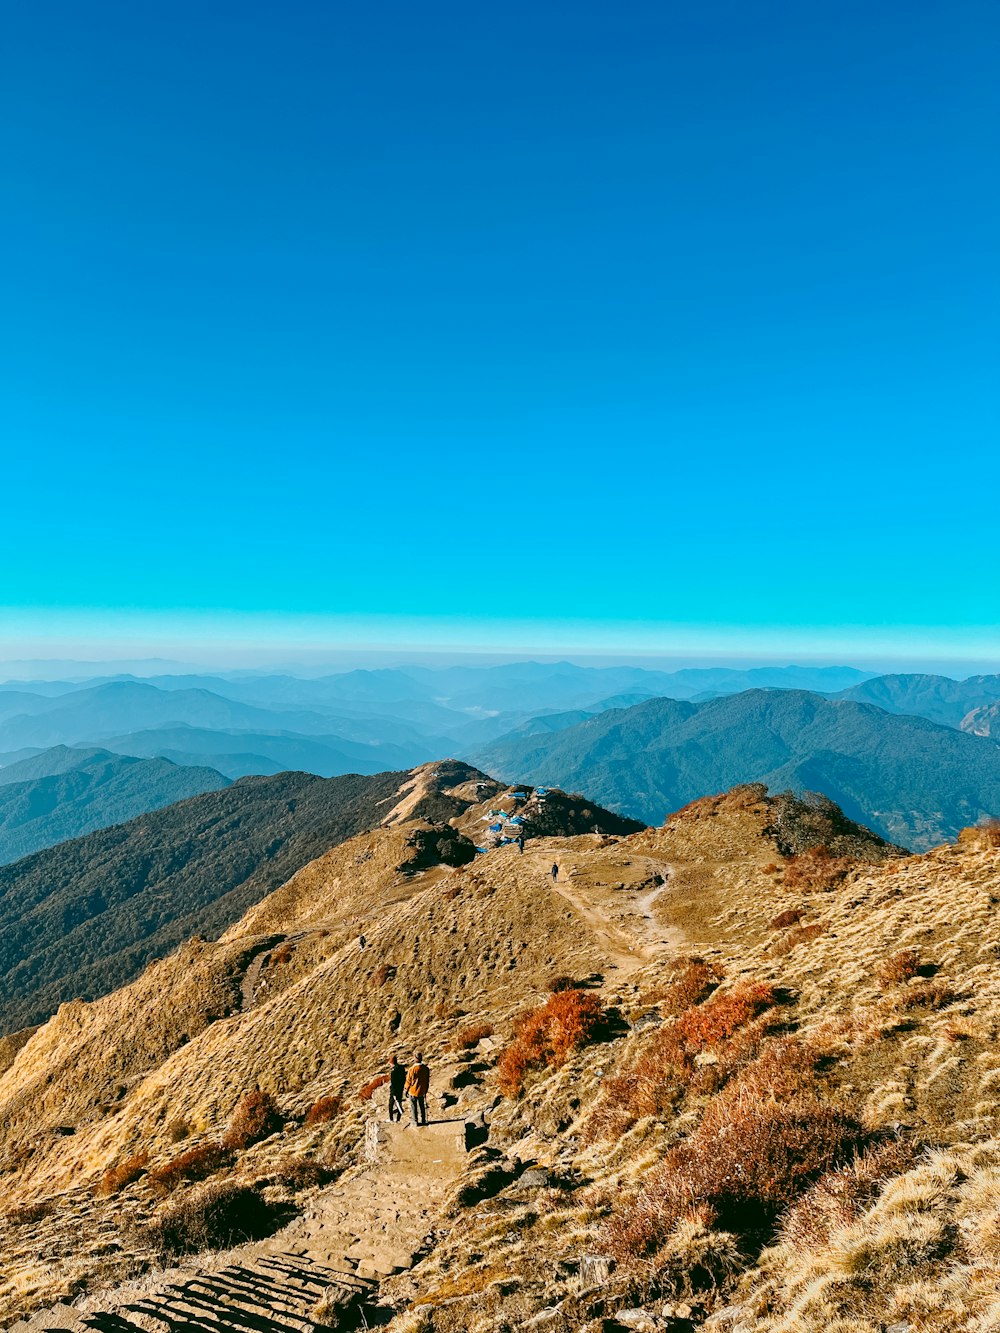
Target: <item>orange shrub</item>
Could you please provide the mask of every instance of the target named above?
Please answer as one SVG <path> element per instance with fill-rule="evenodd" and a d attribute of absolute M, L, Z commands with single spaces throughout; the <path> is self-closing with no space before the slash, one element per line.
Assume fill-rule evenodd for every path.
<path fill-rule="evenodd" d="M 733 1067 L 753 1053 L 760 1034 L 749 1026 L 775 1002 L 775 990 L 769 983 L 742 983 L 700 1006 L 687 1008 L 673 1024 L 655 1032 L 634 1065 L 624 1073 L 604 1079 L 599 1101 L 586 1126 L 585 1137 L 589 1142 L 619 1136 L 646 1115 L 666 1118 L 696 1074 L 695 1057 L 711 1049 L 718 1053 L 719 1064 L 705 1074 L 723 1081 Z M 733 1040 L 745 1028 L 741 1043 Z"/>
<path fill-rule="evenodd" d="M 798 925 L 801 920 L 802 912 L 798 909 L 788 909 L 772 919 L 769 924 L 769 929 L 774 930 L 782 930 L 792 926 Z"/>
<path fill-rule="evenodd" d="M 643 1003 L 655 1003 L 665 1015 L 678 1013 L 705 1000 L 724 979 L 725 973 L 721 967 L 713 963 L 708 963 L 700 958 L 692 958 L 687 961 L 664 987 L 654 988 L 642 994 Z"/>
<path fill-rule="evenodd" d="M 115 1194 L 144 1175 L 149 1161 L 149 1151 L 142 1150 L 115 1166 L 106 1170 L 96 1188 L 96 1192 L 101 1195 L 111 1195 Z"/>
<path fill-rule="evenodd" d="M 908 948 L 899 951 L 884 960 L 876 971 L 876 978 L 880 986 L 885 988 L 906 982 L 916 976 L 920 965 L 919 953 L 916 949 Z"/>
<path fill-rule="evenodd" d="M 188 1150 L 166 1163 L 148 1171 L 147 1178 L 150 1183 L 164 1190 L 171 1190 L 184 1181 L 199 1181 L 230 1165 L 233 1155 L 220 1143 L 210 1142 Z"/>
<path fill-rule="evenodd" d="M 784 957 L 800 944 L 807 943 L 824 933 L 828 927 L 825 922 L 816 922 L 809 925 L 790 930 L 770 948 L 769 953 L 771 957 Z"/>
<path fill-rule="evenodd" d="M 825 1174 L 794 1204 L 781 1221 L 779 1232 L 781 1240 L 798 1248 L 819 1248 L 826 1245 L 836 1230 L 856 1223 L 876 1197 L 886 1180 L 905 1171 L 913 1164 L 915 1147 L 903 1141 L 895 1140 L 870 1149 L 839 1170 Z"/>
<path fill-rule="evenodd" d="M 956 993 L 950 985 L 943 981 L 929 981 L 920 985 L 903 990 L 897 997 L 895 1002 L 898 1007 L 907 1010 L 918 1008 L 936 1009 L 943 1007 L 956 999 Z"/>
<path fill-rule="evenodd" d="M 361 1087 L 358 1093 L 358 1100 L 370 1101 L 375 1091 L 389 1083 L 391 1077 L 386 1073 L 375 1077 Z"/>
<path fill-rule="evenodd" d="M 271 1094 L 256 1089 L 243 1095 L 232 1113 L 222 1140 L 224 1147 L 232 1149 L 245 1149 L 283 1129 L 284 1121 Z"/>
<path fill-rule="evenodd" d="M 783 883 L 786 888 L 799 888 L 811 891 L 823 891 L 831 889 L 844 880 L 856 863 L 850 857 L 834 857 L 825 846 L 819 845 L 787 860 Z"/>
<path fill-rule="evenodd" d="M 343 1108 L 343 1102 L 341 1096 L 329 1096 L 319 1099 L 311 1105 L 305 1117 L 304 1123 L 308 1125 L 327 1122 L 336 1118 L 341 1112 Z"/>
<path fill-rule="evenodd" d="M 764 1100 L 738 1089 L 736 1095 L 721 1094 L 709 1106 L 700 1126 L 688 1142 L 668 1150 L 660 1166 L 630 1202 L 614 1212 L 605 1225 L 604 1246 L 623 1266 L 644 1262 L 655 1267 L 655 1256 L 681 1219 L 695 1210 L 724 1230 L 763 1240 L 779 1211 L 816 1178 L 850 1157 L 863 1143 L 863 1130 L 853 1117 L 805 1093 L 789 1101 Z"/>
<path fill-rule="evenodd" d="M 383 962 L 376 970 L 373 977 L 373 981 L 376 987 L 382 987 L 386 982 L 395 977 L 397 970 L 395 966 L 391 964 Z"/>
<path fill-rule="evenodd" d="M 524 1016 L 517 1025 L 514 1041 L 503 1051 L 498 1062 L 499 1087 L 507 1095 L 515 1095 L 521 1090 L 527 1073 L 533 1069 L 562 1066 L 572 1050 L 583 1045 L 592 1038 L 603 1017 L 603 1007 L 597 995 L 579 990 L 567 990 L 552 995 L 545 1004 Z"/>
<path fill-rule="evenodd" d="M 470 1025 L 459 1032 L 454 1039 L 452 1044 L 455 1050 L 471 1050 L 484 1038 L 492 1036 L 494 1032 L 493 1025 L 488 1022 L 483 1022 L 476 1024 Z"/>

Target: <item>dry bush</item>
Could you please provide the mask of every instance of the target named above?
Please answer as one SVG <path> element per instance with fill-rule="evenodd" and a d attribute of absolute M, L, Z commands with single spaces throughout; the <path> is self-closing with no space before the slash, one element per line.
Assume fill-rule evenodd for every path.
<path fill-rule="evenodd" d="M 703 1002 L 724 979 L 725 973 L 721 967 L 697 957 L 687 961 L 665 986 L 653 988 L 643 993 L 640 1000 L 647 1004 L 657 1004 L 664 1015 L 680 1013 L 690 1007 Z"/>
<path fill-rule="evenodd" d="M 907 982 L 916 976 L 920 965 L 920 957 L 917 949 L 905 948 L 883 960 L 876 971 L 876 978 L 882 989 Z"/>
<path fill-rule="evenodd" d="M 818 845 L 787 859 L 783 883 L 786 888 L 808 891 L 827 891 L 841 883 L 855 866 L 855 861 L 849 857 L 835 857 L 824 845 Z"/>
<path fill-rule="evenodd" d="M 141 1231 L 140 1241 L 166 1258 L 213 1249 L 227 1248 L 245 1242 L 264 1238 L 275 1230 L 275 1213 L 257 1189 L 229 1182 L 214 1182 L 187 1193 L 169 1205 Z"/>
<path fill-rule="evenodd" d="M 899 1139 L 868 1149 L 839 1170 L 825 1174 L 794 1204 L 781 1221 L 779 1233 L 781 1241 L 799 1249 L 807 1247 L 817 1249 L 827 1246 L 835 1232 L 856 1222 L 875 1200 L 885 1181 L 910 1169 L 915 1157 L 915 1148 Z"/>
<path fill-rule="evenodd" d="M 107 1169 L 102 1175 L 95 1192 L 105 1196 L 115 1194 L 144 1175 L 149 1161 L 149 1151 L 142 1150 L 115 1166 Z"/>
<path fill-rule="evenodd" d="M 245 1149 L 281 1130 L 284 1125 L 284 1120 L 271 1094 L 257 1089 L 243 1094 L 231 1115 L 222 1142 L 225 1147 L 236 1150 Z"/>
<path fill-rule="evenodd" d="M 357 1095 L 359 1100 L 366 1101 L 370 1101 L 375 1091 L 389 1083 L 390 1079 L 389 1074 L 381 1074 L 370 1080 L 362 1086 Z"/>
<path fill-rule="evenodd" d="M 957 997 L 952 987 L 947 982 L 935 980 L 912 986 L 902 991 L 895 999 L 896 1007 L 906 1010 L 921 1008 L 932 1009 L 940 1008 L 954 1001 Z"/>
<path fill-rule="evenodd" d="M 799 909 L 789 909 L 779 914 L 772 919 L 769 924 L 769 930 L 782 930 L 799 924 L 802 917 L 802 911 Z"/>
<path fill-rule="evenodd" d="M 282 1185 L 292 1193 L 305 1189 L 327 1184 L 337 1173 L 329 1169 L 321 1162 L 315 1158 L 302 1156 L 283 1160 L 278 1166 L 275 1173 L 275 1183 Z"/>
<path fill-rule="evenodd" d="M 623 1073 L 603 1080 L 600 1099 L 586 1126 L 585 1138 L 589 1142 L 619 1136 L 645 1116 L 666 1117 L 699 1070 L 695 1058 L 711 1050 L 719 1064 L 704 1072 L 715 1081 L 723 1080 L 739 1064 L 753 1055 L 760 1036 L 754 1021 L 776 1002 L 775 990 L 770 984 L 744 982 L 704 1004 L 687 1008 L 671 1026 L 657 1030 L 646 1043 L 637 1061 Z M 743 1028 L 743 1040 L 733 1041 Z"/>
<path fill-rule="evenodd" d="M 210 1142 L 188 1150 L 166 1163 L 147 1172 L 147 1180 L 158 1189 L 169 1191 L 185 1181 L 195 1181 L 202 1180 L 230 1165 L 232 1161 L 232 1153 L 220 1143 Z"/>
<path fill-rule="evenodd" d="M 448 1020 L 453 1021 L 464 1016 L 464 1011 L 452 1002 L 443 1000 L 437 1003 L 434 1008 L 434 1016 L 440 1020 Z"/>
<path fill-rule="evenodd" d="M 445 901 L 453 901 L 461 895 L 463 885 L 460 882 L 447 887 L 444 891 L 442 896 Z"/>
<path fill-rule="evenodd" d="M 790 930 L 769 949 L 769 957 L 784 957 L 800 944 L 808 943 L 824 933 L 827 928 L 826 922 L 817 922 Z"/>
<path fill-rule="evenodd" d="M 328 1096 L 319 1099 L 312 1104 L 305 1115 L 304 1124 L 309 1125 L 328 1122 L 338 1117 L 343 1109 L 343 1099 L 339 1096 Z"/>
<path fill-rule="evenodd" d="M 465 1051 L 474 1049 L 482 1039 L 492 1036 L 494 1032 L 494 1026 L 488 1022 L 483 1022 L 471 1025 L 461 1030 L 455 1037 L 452 1043 L 453 1049 Z"/>
<path fill-rule="evenodd" d="M 172 1120 L 166 1125 L 165 1132 L 168 1139 L 171 1143 L 177 1143 L 188 1137 L 191 1131 L 190 1126 L 183 1118 L 177 1117 Z"/>
<path fill-rule="evenodd" d="M 43 1220 L 55 1210 L 56 1204 L 50 1201 L 43 1201 L 35 1203 L 22 1205 L 0 1215 L 0 1221 L 12 1227 L 32 1224 Z"/>
<path fill-rule="evenodd" d="M 613 1213 L 604 1226 L 604 1247 L 623 1266 L 645 1261 L 656 1266 L 657 1256 L 681 1222 L 697 1208 L 710 1223 L 729 1231 L 759 1239 L 765 1236 L 776 1215 L 818 1177 L 860 1149 L 864 1134 L 854 1117 L 805 1093 L 786 1101 L 762 1100 L 743 1087 L 721 1093 L 709 1106 L 699 1128 L 688 1142 L 668 1150 L 661 1164 L 631 1201 Z"/>
<path fill-rule="evenodd" d="M 383 962 L 376 970 L 373 976 L 373 982 L 376 987 L 381 987 L 396 976 L 397 969 L 394 965 Z"/>
<path fill-rule="evenodd" d="M 528 1071 L 545 1067 L 557 1068 L 563 1064 L 572 1050 L 586 1044 L 595 1034 L 604 1016 L 602 1003 L 597 996 L 580 990 L 568 990 L 552 995 L 546 1003 L 523 1017 L 517 1025 L 514 1039 L 501 1055 L 497 1065 L 500 1090 L 509 1096 L 519 1094 Z"/>
<path fill-rule="evenodd" d="M 563 974 L 557 974 L 550 977 L 547 983 L 547 988 L 551 993 L 555 994 L 570 990 L 579 989 L 579 982 L 567 975 Z"/>
<path fill-rule="evenodd" d="M 275 965 L 282 965 L 286 964 L 291 960 L 294 950 L 294 946 L 289 942 L 284 942 L 273 951 L 271 955 L 271 962 Z"/>

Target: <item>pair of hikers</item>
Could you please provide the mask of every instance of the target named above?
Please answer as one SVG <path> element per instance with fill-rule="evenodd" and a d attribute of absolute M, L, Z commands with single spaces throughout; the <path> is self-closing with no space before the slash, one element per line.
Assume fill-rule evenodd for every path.
<path fill-rule="evenodd" d="M 430 1073 L 428 1066 L 423 1061 L 423 1054 L 418 1051 L 414 1064 L 407 1070 L 398 1061 L 395 1055 L 391 1056 L 389 1074 L 389 1095 L 388 1106 L 390 1121 L 399 1121 L 403 1115 L 403 1096 L 409 1097 L 413 1125 L 420 1127 L 426 1125 L 426 1095 L 429 1087 Z"/>

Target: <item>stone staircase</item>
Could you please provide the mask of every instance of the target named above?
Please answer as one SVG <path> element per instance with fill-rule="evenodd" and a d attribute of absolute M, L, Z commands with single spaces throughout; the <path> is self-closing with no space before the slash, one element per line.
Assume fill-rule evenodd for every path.
<path fill-rule="evenodd" d="M 409 1269 L 425 1250 L 438 1206 L 457 1176 L 469 1145 L 470 1128 L 459 1119 L 433 1122 L 419 1130 L 405 1124 L 389 1125 L 379 1119 L 369 1123 L 365 1146 L 366 1164 L 314 1198 L 306 1211 L 269 1240 L 248 1244 L 223 1255 L 201 1255 L 190 1266 L 138 1279 L 99 1296 L 82 1299 L 75 1308 L 62 1303 L 13 1324 L 6 1333 L 324 1333 L 368 1326 L 365 1311 L 377 1302 L 379 1280 Z"/>
<path fill-rule="evenodd" d="M 153 1288 L 120 1289 L 109 1296 L 106 1310 L 87 1312 L 61 1304 L 14 1324 L 8 1333 L 168 1333 L 320 1333 L 331 1328 L 342 1330 L 363 1322 L 363 1305 L 376 1292 L 377 1284 L 356 1274 L 347 1263 L 339 1269 L 318 1263 L 309 1256 L 290 1253 L 261 1254 L 216 1270 L 197 1270 Z M 320 1320 L 312 1316 L 322 1298 L 324 1314 Z"/>

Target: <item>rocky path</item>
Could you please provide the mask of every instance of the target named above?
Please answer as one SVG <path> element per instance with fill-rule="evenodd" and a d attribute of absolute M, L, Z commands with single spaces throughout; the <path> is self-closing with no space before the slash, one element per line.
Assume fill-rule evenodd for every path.
<path fill-rule="evenodd" d="M 669 865 L 650 858 L 634 858 L 630 865 L 644 891 L 638 897 L 625 885 L 610 902 L 605 894 L 587 893 L 587 855 L 578 854 L 579 878 L 574 872 L 576 867 L 560 864 L 558 879 L 551 879 L 552 854 L 547 850 L 525 852 L 554 892 L 560 896 L 586 924 L 608 958 L 612 960 L 619 974 L 634 972 L 666 951 L 682 947 L 685 937 L 681 929 L 660 924 L 653 911 L 653 905 L 665 889 L 671 870 Z M 652 881 L 654 885 L 651 889 L 645 887 Z"/>
<path fill-rule="evenodd" d="M 372 1120 L 366 1138 L 366 1162 L 311 1199 L 307 1211 L 270 1239 L 216 1255 L 199 1256 L 198 1263 L 155 1274 L 72 1306 L 56 1305 L 14 1325 L 9 1333 L 248 1333 L 313 1333 L 366 1326 L 365 1309 L 376 1301 L 379 1280 L 408 1269 L 420 1255 L 445 1196 L 454 1185 L 465 1159 L 464 1120 L 439 1120 L 421 1128 Z"/>

